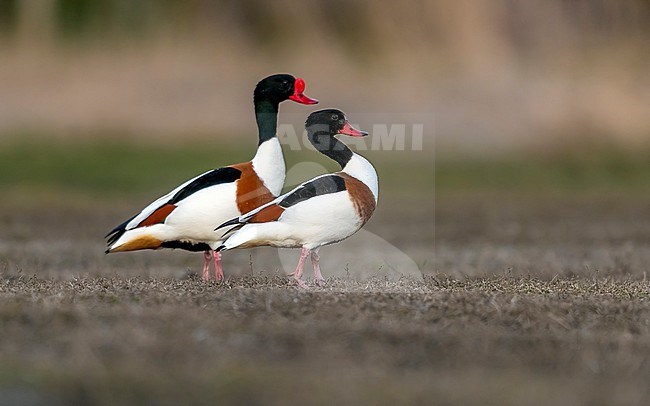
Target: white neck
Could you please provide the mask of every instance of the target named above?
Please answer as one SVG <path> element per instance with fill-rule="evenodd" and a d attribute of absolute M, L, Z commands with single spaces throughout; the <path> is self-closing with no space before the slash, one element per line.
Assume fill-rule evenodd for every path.
<path fill-rule="evenodd" d="M 256 154 L 252 160 L 253 168 L 264 184 L 274 196 L 278 196 L 280 193 L 284 184 L 286 172 L 285 164 L 281 146 L 277 137 L 273 137 L 259 145 Z"/>
<path fill-rule="evenodd" d="M 378 180 L 376 171 L 372 164 L 365 158 L 355 153 L 354 152 L 352 157 L 345 166 L 342 171 L 354 177 L 365 184 L 371 190 L 376 202 L 378 197 Z"/>

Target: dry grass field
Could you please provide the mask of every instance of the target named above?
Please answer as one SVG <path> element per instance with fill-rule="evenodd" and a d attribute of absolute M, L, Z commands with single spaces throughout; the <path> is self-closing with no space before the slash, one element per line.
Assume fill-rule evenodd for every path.
<path fill-rule="evenodd" d="M 643 281 L 579 278 L 536 279 L 495 276 L 459 280 L 428 276 L 421 280 L 351 282 L 339 279 L 331 280 L 326 288 L 300 292 L 280 277 L 248 276 L 208 287 L 195 278 L 81 278 L 65 281 L 4 275 L 1 287 L 2 352 L 0 401 L 4 404 L 120 404 L 129 403 L 174 404 L 182 403 L 259 404 L 307 403 L 392 404 L 646 404 L 648 394 L 649 285 Z"/>

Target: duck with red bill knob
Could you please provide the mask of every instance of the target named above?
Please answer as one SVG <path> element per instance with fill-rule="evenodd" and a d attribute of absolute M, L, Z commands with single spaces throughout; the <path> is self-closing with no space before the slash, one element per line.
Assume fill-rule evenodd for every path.
<path fill-rule="evenodd" d="M 302 278 L 303 269 L 306 258 L 310 257 L 313 267 L 315 283 L 320 284 L 325 280 L 320 272 L 318 250 L 322 246 L 342 241 L 357 232 L 369 219 L 375 210 L 378 194 L 378 181 L 376 171 L 369 161 L 352 151 L 334 136 L 342 134 L 360 138 L 369 134 L 352 127 L 341 110 L 328 109 L 311 113 L 306 122 L 308 138 L 317 150 L 337 162 L 341 167 L 341 171 L 316 177 L 298 186 L 291 191 L 252 211 L 224 223 L 218 227 L 235 226 L 225 233 L 226 240 L 216 251 L 263 246 L 290 248 L 302 248 L 298 264 L 292 275 L 296 283 L 302 287 L 306 286 Z"/>
<path fill-rule="evenodd" d="M 319 103 L 304 94 L 305 81 L 287 74 L 276 74 L 261 80 L 254 89 L 254 103 L 259 142 L 256 154 L 251 161 L 213 169 L 187 181 L 153 202 L 128 220 L 116 227 L 107 234 L 108 246 L 106 253 L 130 251 L 147 249 L 176 248 L 192 251 L 204 251 L 203 281 L 209 280 L 210 259 L 214 262 L 216 280 L 222 280 L 221 254 L 215 251 L 224 241 L 214 232 L 214 228 L 226 220 L 250 211 L 272 200 L 280 194 L 285 178 L 285 163 L 280 143 L 276 135 L 278 110 L 281 102 L 289 100 L 308 105 Z"/>

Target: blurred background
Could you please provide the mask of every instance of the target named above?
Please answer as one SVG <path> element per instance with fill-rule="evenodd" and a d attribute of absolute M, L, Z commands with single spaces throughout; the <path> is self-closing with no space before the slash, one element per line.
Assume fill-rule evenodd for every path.
<path fill-rule="evenodd" d="M 385 1 L 270 1 L 0 0 L 0 175 L 7 209 L 3 217 L 5 238 L 42 236 L 73 228 L 56 226 L 66 216 L 52 215 L 73 206 L 70 223 L 86 208 L 93 220 L 69 234 L 70 238 L 86 235 L 100 245 L 98 236 L 177 184 L 209 168 L 250 158 L 256 142 L 251 93 L 258 80 L 274 72 L 290 72 L 307 80 L 307 94 L 321 100 L 319 107 L 340 107 L 362 128 L 373 130 L 376 124 L 406 124 L 406 148 L 362 151 L 377 165 L 382 183 L 382 205 L 368 228 L 409 254 L 425 271 L 433 271 L 434 222 L 440 225 L 438 239 L 444 239 L 463 222 L 444 210 L 472 203 L 467 212 L 482 214 L 472 224 L 494 218 L 497 225 L 503 220 L 503 200 L 516 194 L 529 196 L 582 194 L 648 196 L 650 159 L 650 4 L 647 0 L 505 1 L 420 1 L 407 4 Z M 300 132 L 309 109 L 294 103 L 283 103 L 279 120 Z M 336 167 L 311 152 L 286 149 L 289 169 L 298 162 L 314 161 L 331 171 Z M 422 148 L 410 148 L 411 124 L 422 125 Z M 34 220 L 34 211 L 43 216 L 33 227 L 18 214 Z"/>
<path fill-rule="evenodd" d="M 154 138 L 164 135 L 223 136 L 251 129 L 250 95 L 254 82 L 271 72 L 288 71 L 306 77 L 309 89 L 328 105 L 336 104 L 355 112 L 432 113 L 436 137 L 441 144 L 492 152 L 578 140 L 601 140 L 629 146 L 647 142 L 650 126 L 648 111 L 650 104 L 650 3 L 644 0 L 534 1 L 524 3 L 509 1 L 419 1 L 406 7 L 397 3 L 356 0 L 351 2 L 309 0 L 304 2 L 248 0 L 244 1 L 22 0 L 1 0 L 0 5 L 0 52 L 3 58 L 0 74 L 0 130 L 5 138 L 24 133 L 86 136 L 110 133 Z"/>

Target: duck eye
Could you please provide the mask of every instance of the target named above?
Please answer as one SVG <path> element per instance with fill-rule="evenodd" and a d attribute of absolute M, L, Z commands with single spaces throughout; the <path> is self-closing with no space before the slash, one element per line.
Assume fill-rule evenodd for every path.
<path fill-rule="evenodd" d="M 337 114 L 333 114 L 331 117 L 331 118 L 333 121 L 337 121 L 339 118 Z"/>

